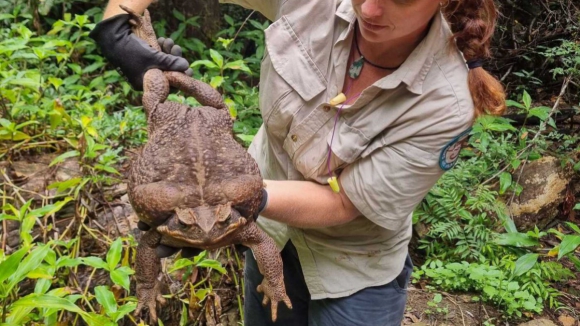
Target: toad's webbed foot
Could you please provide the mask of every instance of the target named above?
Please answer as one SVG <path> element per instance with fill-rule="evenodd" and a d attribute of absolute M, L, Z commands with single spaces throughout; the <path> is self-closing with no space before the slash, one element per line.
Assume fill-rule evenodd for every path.
<path fill-rule="evenodd" d="M 157 314 L 156 309 L 158 304 L 162 306 L 165 305 L 166 301 L 162 296 L 160 290 L 160 284 L 158 280 L 153 287 L 148 287 L 144 284 L 138 284 L 136 289 L 138 301 L 138 304 L 134 314 L 138 318 L 145 307 L 149 312 L 149 321 L 153 324 L 157 324 Z"/>
<path fill-rule="evenodd" d="M 263 297 L 262 303 L 265 307 L 270 302 L 272 317 L 272 321 L 276 321 L 277 315 L 278 303 L 282 301 L 290 309 L 292 309 L 292 305 L 290 300 L 286 293 L 284 284 L 283 279 L 278 279 L 272 280 L 273 284 L 270 283 L 267 278 L 264 278 L 261 284 L 257 286 L 257 291 L 264 294 L 264 299 Z"/>
<path fill-rule="evenodd" d="M 144 15 L 142 16 L 138 14 L 130 8 L 127 7 L 121 4 L 120 7 L 130 15 L 129 23 L 131 24 L 133 33 L 137 35 L 140 38 L 147 42 L 150 46 L 156 50 L 161 51 L 161 48 L 156 37 L 151 21 L 150 15 L 148 10 L 145 10 Z"/>

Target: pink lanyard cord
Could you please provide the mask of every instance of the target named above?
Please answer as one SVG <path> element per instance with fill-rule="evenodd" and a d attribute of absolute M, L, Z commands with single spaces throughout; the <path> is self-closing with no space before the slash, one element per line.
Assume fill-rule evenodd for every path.
<path fill-rule="evenodd" d="M 331 137 L 331 141 L 328 147 L 327 163 L 328 175 L 329 177 L 333 175 L 333 172 L 331 171 L 330 162 L 332 150 L 332 145 L 336 128 L 338 120 L 340 113 L 344 106 L 344 105 L 348 104 L 351 100 L 355 99 L 355 100 L 359 97 L 361 93 L 359 93 L 349 99 L 348 97 L 341 105 L 337 111 L 335 118 L 332 135 Z M 350 90 L 352 85 L 352 81 L 350 80 L 345 96 L 348 96 L 348 94 Z"/>

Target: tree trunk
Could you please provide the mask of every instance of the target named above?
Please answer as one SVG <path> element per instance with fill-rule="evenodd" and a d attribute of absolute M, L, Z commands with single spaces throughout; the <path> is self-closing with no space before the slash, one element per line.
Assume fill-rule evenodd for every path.
<path fill-rule="evenodd" d="M 219 2 L 216 0 L 160 0 L 152 4 L 150 8 L 153 21 L 159 21 L 164 18 L 167 23 L 166 27 L 168 34 L 178 29 L 180 21 L 173 14 L 174 9 L 184 15 L 186 19 L 195 16 L 200 16 L 198 21 L 200 28 L 188 26 L 185 32 L 185 37 L 195 37 L 207 44 L 220 29 L 222 20 Z"/>

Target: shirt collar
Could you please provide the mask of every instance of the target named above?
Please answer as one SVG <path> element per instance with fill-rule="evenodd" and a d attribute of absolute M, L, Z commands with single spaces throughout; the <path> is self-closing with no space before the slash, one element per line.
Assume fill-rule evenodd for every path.
<path fill-rule="evenodd" d="M 442 48 L 446 46 L 451 34 L 449 27 L 443 17 L 440 11 L 435 16 L 431 25 L 428 33 L 425 37 L 404 62 L 399 69 L 390 75 L 383 78 L 375 83 L 375 86 L 385 89 L 392 89 L 398 86 L 402 82 L 406 84 L 409 91 L 418 95 L 422 94 L 423 88 L 423 83 L 433 63 L 434 57 Z M 350 24 L 347 32 L 353 30 L 356 17 L 352 5 L 351 0 L 343 0 L 339 4 L 335 13 L 336 16 L 346 21 Z"/>
<path fill-rule="evenodd" d="M 340 18 L 351 24 L 353 24 L 356 17 L 352 5 L 351 0 L 342 0 L 338 6 L 335 15 Z"/>

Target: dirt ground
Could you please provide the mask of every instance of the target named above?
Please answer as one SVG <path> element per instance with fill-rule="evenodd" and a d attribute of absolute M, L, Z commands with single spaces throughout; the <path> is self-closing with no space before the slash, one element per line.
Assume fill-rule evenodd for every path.
<path fill-rule="evenodd" d="M 402 325 L 421 326 L 505 326 L 515 325 L 530 326 L 551 326 L 555 325 L 572 326 L 580 326 L 580 302 L 577 307 L 565 307 L 559 311 L 547 311 L 540 316 L 524 316 L 520 319 L 514 318 L 507 319 L 498 309 L 488 304 L 472 301 L 478 295 L 460 294 L 453 294 L 442 292 L 422 290 L 411 285 L 408 292 L 407 307 L 404 320 Z M 442 301 L 433 307 L 433 299 L 436 293 L 442 294 Z M 535 320 L 542 320 L 536 324 Z"/>

